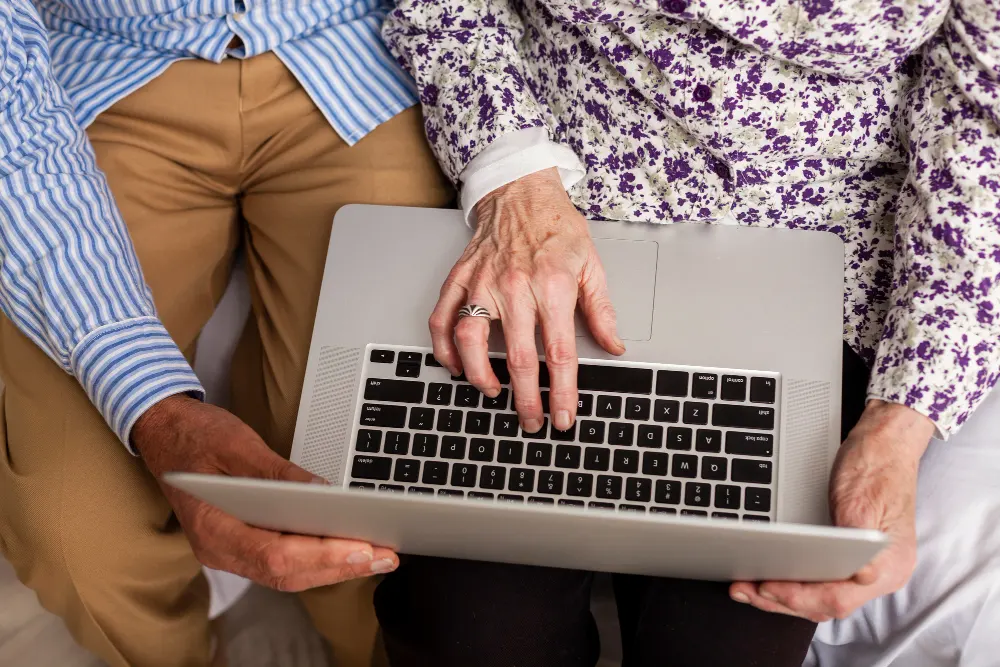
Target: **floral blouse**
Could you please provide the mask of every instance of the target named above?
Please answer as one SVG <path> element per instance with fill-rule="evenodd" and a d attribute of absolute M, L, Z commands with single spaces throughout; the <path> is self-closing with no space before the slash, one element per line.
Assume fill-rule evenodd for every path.
<path fill-rule="evenodd" d="M 568 191 L 574 204 L 590 218 L 658 223 L 718 221 L 730 212 L 741 224 L 831 231 L 846 242 L 845 339 L 874 369 L 868 396 L 907 405 L 933 419 L 942 438 L 956 431 L 996 382 L 1000 367 L 1000 0 L 666 0 L 398 0 L 383 29 L 388 46 L 418 82 L 429 140 L 445 170 L 455 181 L 474 157 L 499 138 L 526 128 L 545 127 L 551 140 L 576 152 L 587 174 Z"/>

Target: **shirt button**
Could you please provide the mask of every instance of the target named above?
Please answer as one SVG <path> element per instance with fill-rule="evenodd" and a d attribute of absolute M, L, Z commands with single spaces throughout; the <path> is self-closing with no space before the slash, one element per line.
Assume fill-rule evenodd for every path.
<path fill-rule="evenodd" d="M 704 84 L 699 84 L 694 90 L 693 95 L 694 99 L 699 102 L 706 102 L 711 98 L 712 92 L 710 87 Z"/>
<path fill-rule="evenodd" d="M 663 5 L 670 13 L 683 13 L 688 8 L 688 4 L 687 0 L 664 0 Z"/>

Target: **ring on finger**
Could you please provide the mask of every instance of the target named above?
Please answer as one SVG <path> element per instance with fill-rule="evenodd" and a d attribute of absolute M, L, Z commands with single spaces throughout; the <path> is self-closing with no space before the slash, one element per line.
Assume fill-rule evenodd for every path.
<path fill-rule="evenodd" d="M 475 304 L 466 304 L 459 309 L 457 318 L 462 319 L 466 317 L 482 317 L 488 319 L 493 319 L 488 309 L 482 306 Z"/>

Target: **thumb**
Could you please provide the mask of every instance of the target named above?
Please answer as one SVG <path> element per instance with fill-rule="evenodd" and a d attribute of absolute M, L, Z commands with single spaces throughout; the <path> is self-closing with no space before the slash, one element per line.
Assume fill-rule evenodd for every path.
<path fill-rule="evenodd" d="M 247 444 L 237 456 L 230 458 L 227 473 L 233 476 L 249 477 L 268 480 L 328 484 L 326 480 L 307 471 L 278 455 L 261 441 Z"/>
<path fill-rule="evenodd" d="M 616 314 L 608 293 L 605 272 L 595 256 L 591 270 L 587 274 L 580 288 L 579 305 L 589 328 L 597 343 L 611 354 L 619 355 L 625 352 L 625 346 L 619 337 L 617 331 Z"/>

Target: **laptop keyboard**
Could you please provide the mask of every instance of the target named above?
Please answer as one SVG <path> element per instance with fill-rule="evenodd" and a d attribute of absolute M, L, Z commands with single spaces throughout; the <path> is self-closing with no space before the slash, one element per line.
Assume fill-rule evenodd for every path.
<path fill-rule="evenodd" d="M 543 362 L 539 370 L 546 421 L 540 432 L 528 434 L 521 429 L 514 409 L 506 361 L 501 355 L 490 359 L 503 390 L 491 400 L 462 378 L 453 377 L 435 361 L 429 349 L 369 345 L 352 439 L 349 487 L 374 491 L 433 495 L 496 502 L 534 503 L 600 510 L 681 515 L 733 520 L 774 521 L 776 506 L 775 497 L 779 380 L 777 373 L 582 359 L 578 375 L 579 398 L 576 424 L 566 433 L 553 428 L 548 418 L 548 372 Z"/>

